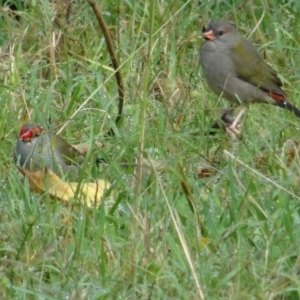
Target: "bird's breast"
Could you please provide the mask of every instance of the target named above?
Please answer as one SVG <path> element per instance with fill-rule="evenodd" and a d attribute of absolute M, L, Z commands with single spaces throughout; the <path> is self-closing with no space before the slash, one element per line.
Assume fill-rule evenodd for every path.
<path fill-rule="evenodd" d="M 234 75 L 234 69 L 232 61 L 229 56 L 224 50 L 220 51 L 214 46 L 210 45 L 206 47 L 201 48 L 200 55 L 200 61 L 205 79 L 210 87 L 212 89 L 218 94 L 222 93 L 226 86 L 226 82 L 229 80 L 230 76 Z M 209 44 L 214 44 L 210 42 Z"/>

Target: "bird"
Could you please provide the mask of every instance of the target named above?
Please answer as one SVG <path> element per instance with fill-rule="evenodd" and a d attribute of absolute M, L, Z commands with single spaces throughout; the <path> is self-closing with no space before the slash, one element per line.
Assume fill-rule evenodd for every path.
<path fill-rule="evenodd" d="M 71 179 L 77 179 L 78 177 L 80 165 L 84 159 L 84 155 L 74 147 L 68 144 L 68 142 L 60 136 L 49 132 L 45 132 L 42 126 L 35 124 L 24 124 L 21 128 L 18 140 L 13 151 L 13 159 L 16 164 L 29 170 L 34 170 L 41 169 L 41 167 L 46 167 L 61 177 L 66 176 Z"/>
<path fill-rule="evenodd" d="M 207 26 L 203 26 L 202 35 L 205 41 L 200 48 L 200 64 L 202 68 L 204 77 L 210 87 L 216 95 L 221 96 L 236 106 L 241 103 L 245 104 L 254 103 L 266 103 L 286 109 L 292 112 L 296 117 L 300 118 L 300 110 L 290 102 L 288 100 L 285 93 L 282 89 L 282 83 L 273 68 L 265 62 L 257 50 L 251 42 L 241 35 L 233 23 L 223 20 L 215 20 L 210 22 Z"/>

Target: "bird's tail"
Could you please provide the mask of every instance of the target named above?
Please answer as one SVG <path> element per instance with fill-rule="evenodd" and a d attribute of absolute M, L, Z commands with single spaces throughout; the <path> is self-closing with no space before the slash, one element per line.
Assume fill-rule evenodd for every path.
<path fill-rule="evenodd" d="M 277 106 L 281 107 L 282 108 L 286 109 L 292 112 L 296 116 L 299 118 L 300 118 L 300 110 L 291 103 L 286 100 L 276 101 Z"/>
<path fill-rule="evenodd" d="M 299 118 L 300 118 L 300 110 L 287 100 L 285 95 L 284 92 L 280 93 L 269 90 L 266 90 L 270 97 L 274 100 L 275 100 L 275 105 L 288 110 L 290 111 Z"/>

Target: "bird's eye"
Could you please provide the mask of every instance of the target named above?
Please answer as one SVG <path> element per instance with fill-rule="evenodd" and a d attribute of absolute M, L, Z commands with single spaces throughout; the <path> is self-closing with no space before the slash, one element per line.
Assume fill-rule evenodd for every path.
<path fill-rule="evenodd" d="M 38 137 L 37 136 L 41 135 L 42 131 L 43 133 L 43 128 L 40 126 L 38 126 L 32 129 L 31 130 L 32 136 Z"/>
<path fill-rule="evenodd" d="M 224 33 L 224 31 L 220 30 L 218 33 L 219 36 L 222 36 Z"/>

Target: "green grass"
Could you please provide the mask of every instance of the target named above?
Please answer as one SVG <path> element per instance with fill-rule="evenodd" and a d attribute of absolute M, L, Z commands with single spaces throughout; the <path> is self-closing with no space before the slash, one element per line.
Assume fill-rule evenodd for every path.
<path fill-rule="evenodd" d="M 117 111 L 118 90 L 105 42 L 95 17 L 86 0 L 73 3 L 67 24 L 64 1 L 57 0 L 54 4 L 47 1 L 28 1 L 28 9 L 22 11 L 20 24 L 13 21 L 5 10 L 1 12 L 1 41 L 0 138 L 0 296 L 4 299 L 201 299 L 201 293 L 205 299 L 300 299 L 299 265 L 300 229 L 299 158 L 286 165 L 285 139 L 298 140 L 300 122 L 288 111 L 266 105 L 253 105 L 248 108 L 244 120 L 242 141 L 233 143 L 222 131 L 211 138 L 204 135 L 221 108 L 229 106 L 226 101 L 217 99 L 204 82 L 198 62 L 201 28 L 211 19 L 225 17 L 235 22 L 242 33 L 248 37 L 261 18 L 261 23 L 250 38 L 279 73 L 291 102 L 300 108 L 299 93 L 300 58 L 299 53 L 299 4 L 295 1 L 284 2 L 275 0 L 257 1 L 163 1 L 117 0 L 101 1 L 102 13 L 112 35 L 125 85 L 126 97 L 123 119 L 112 138 L 105 134 L 113 126 Z M 87 143 L 93 148 L 88 166 L 91 170 L 89 181 L 100 178 L 113 182 L 114 201 L 105 200 L 99 209 L 65 204 L 31 192 L 28 185 L 13 163 L 11 153 L 21 124 L 30 120 L 55 131 L 69 120 L 62 134 L 71 144 Z M 154 169 L 150 167 L 139 170 L 135 164 L 142 154 L 160 165 Z M 93 165 L 94 157 L 105 157 L 109 166 L 99 168 Z M 198 167 L 210 169 L 212 176 L 205 178 L 198 178 Z M 224 149 L 239 160 L 226 158 Z M 155 95 L 159 84 L 164 95 Z M 106 146 L 100 149 L 95 146 L 100 141 Z M 264 157 L 260 164 L 256 162 L 259 157 Z"/>

